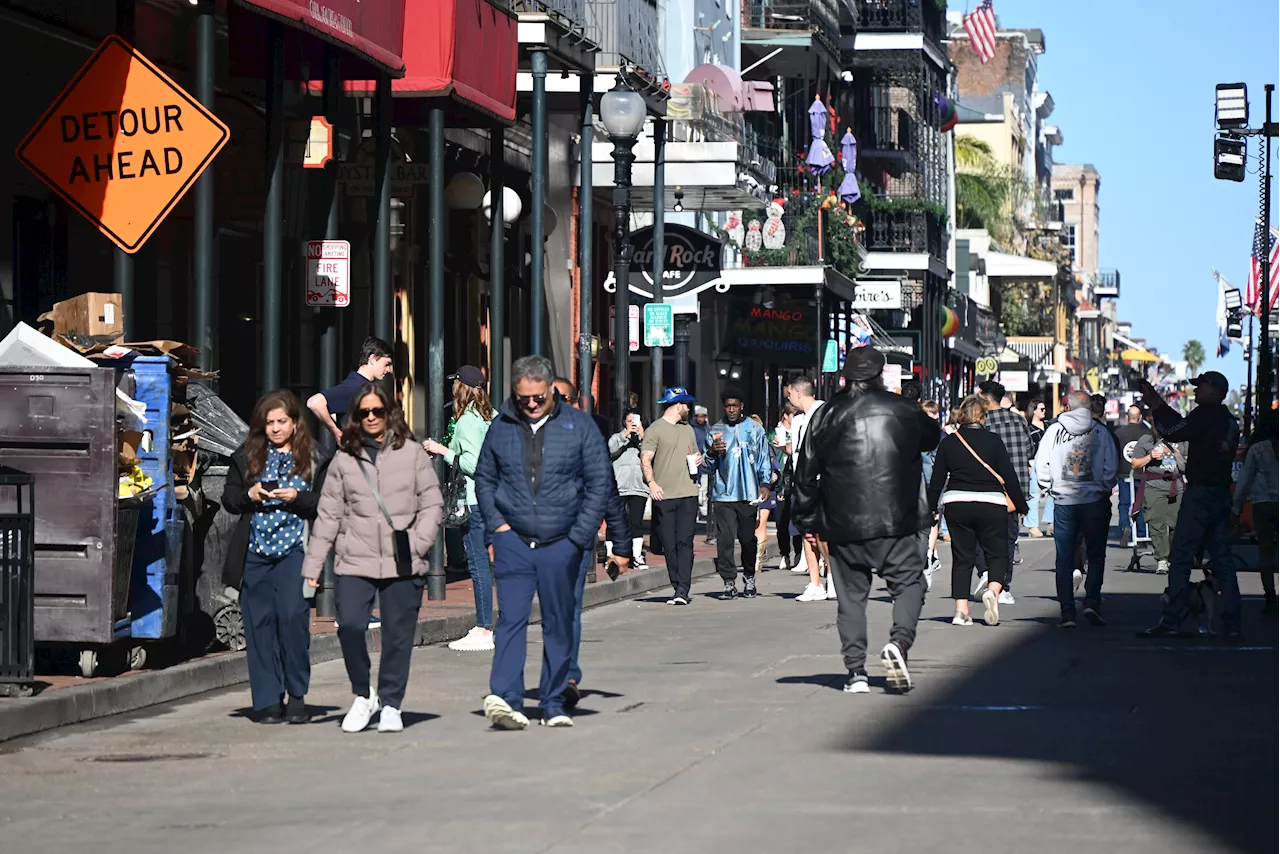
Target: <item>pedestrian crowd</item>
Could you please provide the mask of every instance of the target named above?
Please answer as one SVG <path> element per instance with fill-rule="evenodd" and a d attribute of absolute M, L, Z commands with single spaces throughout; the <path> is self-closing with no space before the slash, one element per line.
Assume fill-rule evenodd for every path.
<path fill-rule="evenodd" d="M 547 727 L 572 727 L 583 675 L 579 658 L 584 587 L 600 561 L 614 578 L 658 555 L 665 561 L 673 607 L 691 604 L 696 523 L 704 519 L 725 601 L 756 598 L 772 520 L 783 568 L 805 578 L 796 602 L 835 601 L 848 693 L 869 692 L 867 606 L 874 575 L 880 574 L 892 600 L 892 628 L 878 655 L 890 690 L 911 690 L 909 660 L 924 599 L 941 567 L 936 543 L 950 540 L 952 626 L 972 627 L 971 598 L 982 602 L 982 623 L 995 627 L 1010 605 L 1021 534 L 1053 537 L 1056 594 L 1063 628 L 1105 625 L 1102 590 L 1115 490 L 1123 538 L 1136 549 L 1149 539 L 1158 572 L 1169 580 L 1158 621 L 1140 637 L 1187 637 L 1197 612 L 1192 567 L 1201 566 L 1221 603 L 1221 628 L 1228 639 L 1241 636 L 1243 615 L 1230 540 L 1233 524 L 1248 508 L 1260 545 L 1266 612 L 1276 611 L 1277 441 L 1275 412 L 1262 413 L 1231 494 L 1239 425 L 1226 407 L 1227 381 L 1212 370 L 1194 378 L 1196 408 L 1179 414 L 1148 383 L 1114 432 L 1105 425 L 1099 397 L 1072 390 L 1056 419 L 1038 398 L 1019 411 L 1000 382 L 986 381 L 946 413 L 911 379 L 896 394 L 884 386 L 885 355 L 870 346 L 849 350 L 838 390 L 824 400 L 808 376 L 790 379 L 774 430 L 748 411 L 746 392 L 725 388 L 716 421 L 685 387 L 670 387 L 657 402 L 661 414 L 647 424 L 634 400 L 618 424 L 583 411 L 577 389 L 541 355 L 515 360 L 508 397 L 491 402 L 483 371 L 467 364 L 452 375 L 452 421 L 446 437 L 416 440 L 384 380 L 393 365 L 389 344 L 370 337 L 345 381 L 308 398 L 306 406 L 338 449 L 324 460 L 297 398 L 285 390 L 269 392 L 255 406 L 246 440 L 231 460 L 222 505 L 239 518 L 223 573 L 241 593 L 254 713 L 264 723 L 308 721 L 310 600 L 331 560 L 340 646 L 354 697 L 340 727 L 345 731 L 400 732 L 410 659 L 431 549 L 445 526 L 460 530 L 473 588 L 476 625 L 448 647 L 459 652 L 493 652 L 484 715 L 494 728 L 526 729 L 524 676 L 531 609 L 536 593 L 543 627 L 538 720 Z M 376 687 L 365 633 L 372 624 L 382 628 Z"/>

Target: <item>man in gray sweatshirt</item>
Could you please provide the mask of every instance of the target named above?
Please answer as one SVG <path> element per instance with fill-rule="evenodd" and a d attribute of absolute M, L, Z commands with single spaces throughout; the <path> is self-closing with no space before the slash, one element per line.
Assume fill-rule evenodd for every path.
<path fill-rule="evenodd" d="M 1083 533 L 1088 563 L 1083 614 L 1092 625 L 1105 624 L 1100 612 L 1100 603 L 1106 548 L 1111 516 L 1111 493 L 1116 483 L 1118 458 L 1115 443 L 1108 431 L 1092 418 L 1090 394 L 1077 391 L 1068 396 L 1068 410 L 1049 426 L 1040 442 L 1033 467 L 1041 493 L 1049 492 L 1054 502 L 1054 535 L 1056 551 L 1056 588 L 1062 616 L 1060 625 L 1065 628 L 1076 627 L 1076 609 L 1073 580 L 1074 556 L 1078 535 Z"/>

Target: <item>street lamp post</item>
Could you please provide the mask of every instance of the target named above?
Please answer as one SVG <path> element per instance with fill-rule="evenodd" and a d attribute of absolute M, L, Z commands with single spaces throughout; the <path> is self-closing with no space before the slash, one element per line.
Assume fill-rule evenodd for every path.
<path fill-rule="evenodd" d="M 614 276 L 615 280 L 615 378 L 615 418 L 620 421 L 627 406 L 629 391 L 629 283 L 632 249 L 629 237 L 632 167 L 635 159 L 633 149 L 645 121 L 646 107 L 644 99 L 627 85 L 623 74 L 619 74 L 615 87 L 600 97 L 600 117 L 614 146 L 612 154 L 615 164 L 614 188 L 613 193 L 615 252 Z"/>

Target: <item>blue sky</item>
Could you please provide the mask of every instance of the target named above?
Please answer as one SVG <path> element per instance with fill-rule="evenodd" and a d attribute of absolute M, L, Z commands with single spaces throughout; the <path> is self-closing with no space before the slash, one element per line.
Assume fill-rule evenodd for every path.
<path fill-rule="evenodd" d="M 1076 0 L 1070 3 L 1046 3 L 1041 0 L 992 0 L 1001 27 L 1042 28 L 1047 48 L 1039 63 L 1040 87 L 1052 94 L 1056 107 L 1049 121 L 1061 127 L 1065 143 L 1054 152 L 1058 163 L 1093 163 L 1101 173 L 1100 266 L 1122 272 L 1119 318 L 1133 322 L 1133 331 L 1158 349 L 1179 358 L 1185 340 L 1201 340 L 1208 358 L 1205 368 L 1220 370 L 1235 384 L 1245 382 L 1245 361 L 1238 345 L 1223 359 L 1215 359 L 1217 294 L 1211 272 L 1214 268 L 1243 291 L 1258 203 L 1259 177 L 1249 174 L 1244 183 L 1214 180 L 1212 162 L 1214 87 L 1218 82 L 1247 82 L 1253 126 L 1261 125 L 1264 113 L 1263 84 L 1278 82 L 1280 12 L 1276 0 L 1241 0 L 1229 3 L 1132 0 Z M 1251 167 L 1257 163 L 1257 141 L 1249 140 Z M 1271 224 L 1276 226 L 1276 189 L 1273 178 Z M 1273 95 L 1273 116 L 1280 117 L 1280 95 Z M 966 11 L 964 4 L 951 0 L 949 9 Z M 1280 168 L 1273 139 L 1273 173 Z"/>

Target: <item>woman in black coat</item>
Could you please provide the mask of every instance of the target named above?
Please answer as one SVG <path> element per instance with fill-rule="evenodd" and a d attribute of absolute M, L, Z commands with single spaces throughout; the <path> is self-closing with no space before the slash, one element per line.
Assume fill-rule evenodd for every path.
<path fill-rule="evenodd" d="M 228 512 L 241 515 L 223 574 L 230 585 L 239 587 L 253 706 L 260 723 L 305 723 L 308 718 L 305 701 L 310 675 L 310 606 L 305 595 L 302 568 L 308 524 L 316 515 L 324 473 L 297 398 L 288 390 L 278 390 L 265 395 L 254 408 L 248 437 L 233 456 L 221 502 Z"/>
<path fill-rule="evenodd" d="M 936 517 L 940 507 L 945 514 L 952 541 L 952 595 L 957 603 L 952 625 L 963 626 L 973 625 L 969 610 L 969 591 L 978 548 L 982 548 L 986 556 L 989 586 L 982 593 L 986 624 L 994 626 L 999 622 L 998 595 L 1009 577 L 1008 516 L 1010 512 L 1025 514 L 1028 510 L 1021 483 L 1002 440 L 985 429 L 986 409 L 981 396 L 971 395 L 963 400 L 954 414 L 957 431 L 943 438 L 939 445 L 928 489 L 929 504 Z"/>

